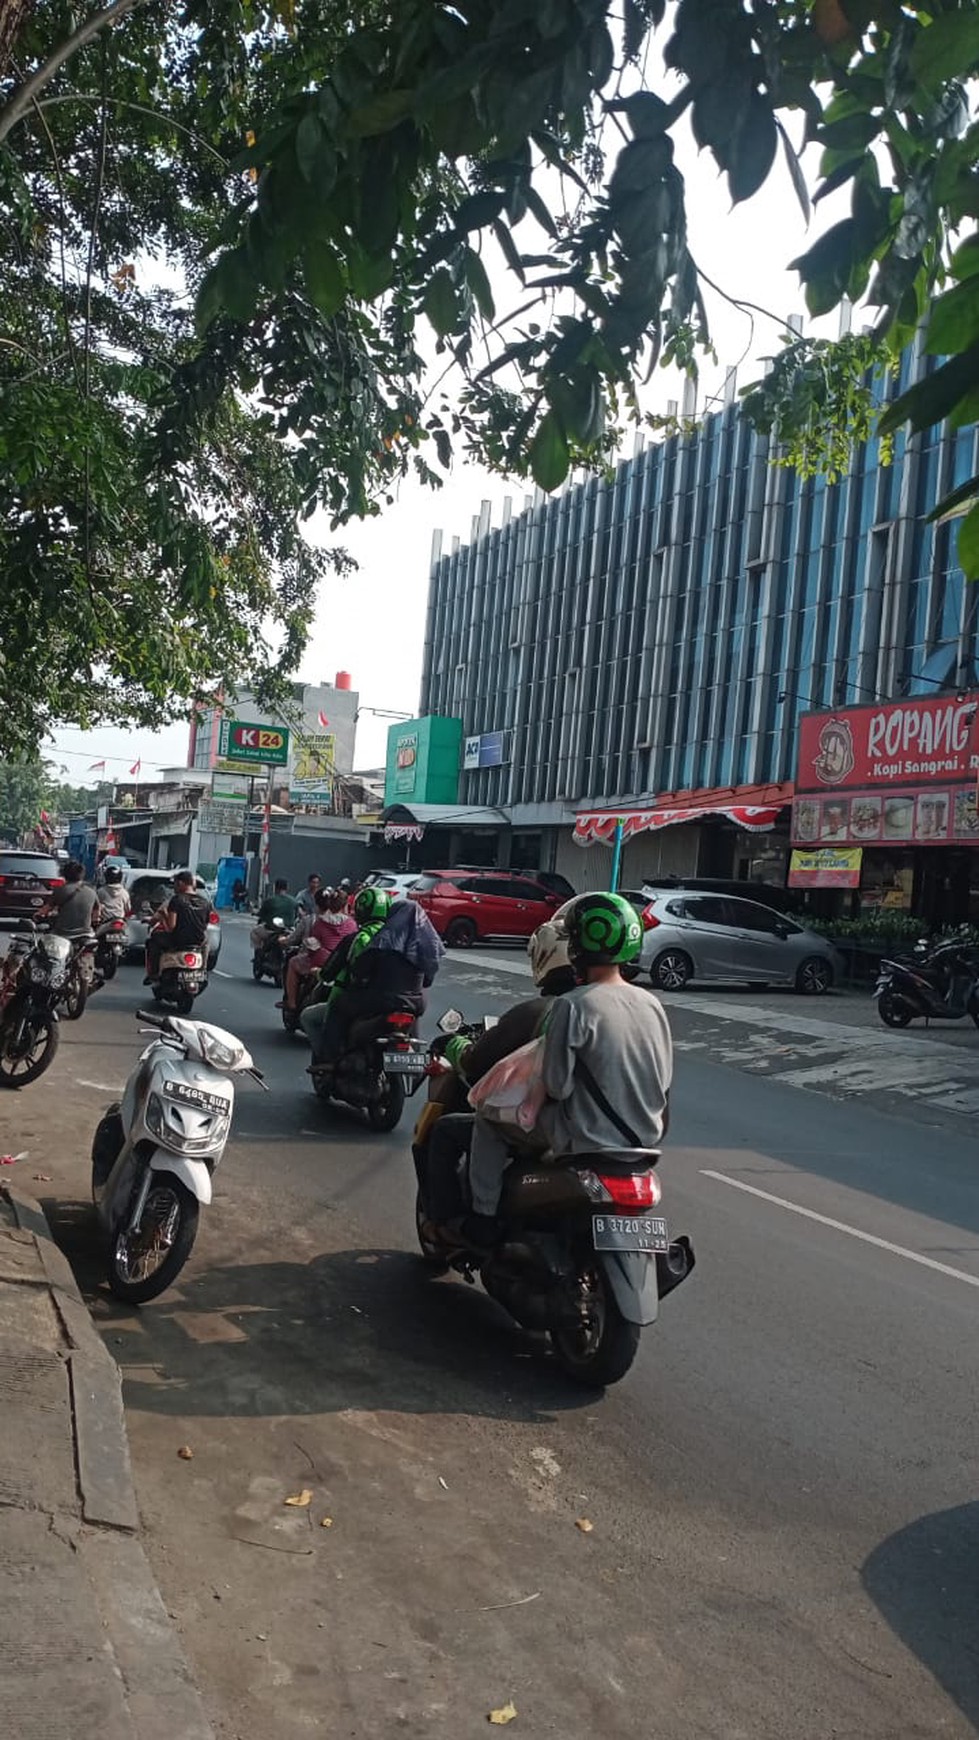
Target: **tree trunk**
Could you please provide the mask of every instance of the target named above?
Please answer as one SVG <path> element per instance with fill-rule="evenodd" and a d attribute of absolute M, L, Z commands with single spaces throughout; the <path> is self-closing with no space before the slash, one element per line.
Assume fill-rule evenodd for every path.
<path fill-rule="evenodd" d="M 0 0 L 0 79 L 6 78 L 10 73 L 14 59 L 17 41 L 35 8 L 36 0 Z"/>

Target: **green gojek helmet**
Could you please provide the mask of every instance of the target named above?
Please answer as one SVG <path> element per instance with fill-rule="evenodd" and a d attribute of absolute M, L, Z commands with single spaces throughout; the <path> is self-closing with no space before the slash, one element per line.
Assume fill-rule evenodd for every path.
<path fill-rule="evenodd" d="M 359 926 L 374 923 L 383 923 L 389 915 L 391 904 L 391 896 L 386 890 L 374 887 L 365 887 L 360 890 L 354 900 L 353 915 Z"/>
<path fill-rule="evenodd" d="M 584 894 L 574 902 L 566 916 L 568 951 L 572 963 L 576 968 L 627 963 L 635 960 L 640 954 L 643 934 L 639 918 L 632 904 L 621 895 L 603 892 Z"/>

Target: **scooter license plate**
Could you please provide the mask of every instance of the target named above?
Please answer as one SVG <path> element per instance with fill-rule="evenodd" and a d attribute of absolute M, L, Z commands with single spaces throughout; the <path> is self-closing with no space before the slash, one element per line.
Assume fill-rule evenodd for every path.
<path fill-rule="evenodd" d="M 393 1074 L 422 1074 L 426 1066 L 426 1053 L 422 1052 L 416 1053 L 405 1051 L 393 1051 L 383 1053 L 383 1066 L 386 1073 Z"/>
<path fill-rule="evenodd" d="M 593 1218 L 593 1242 L 595 1250 L 648 1252 L 653 1253 L 669 1251 L 669 1241 L 667 1224 L 664 1218 L 595 1214 Z"/>

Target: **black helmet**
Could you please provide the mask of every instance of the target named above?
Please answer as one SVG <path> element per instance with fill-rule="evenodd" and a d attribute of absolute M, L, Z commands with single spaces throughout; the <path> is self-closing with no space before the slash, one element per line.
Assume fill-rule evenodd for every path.
<path fill-rule="evenodd" d="M 104 880 L 106 884 L 118 884 L 122 882 L 122 870 L 117 866 L 111 866 L 106 869 Z"/>
<path fill-rule="evenodd" d="M 639 956 L 642 944 L 642 928 L 638 915 L 630 902 L 619 894 L 596 892 L 580 896 L 569 908 L 565 919 L 570 960 L 577 967 L 630 963 Z"/>

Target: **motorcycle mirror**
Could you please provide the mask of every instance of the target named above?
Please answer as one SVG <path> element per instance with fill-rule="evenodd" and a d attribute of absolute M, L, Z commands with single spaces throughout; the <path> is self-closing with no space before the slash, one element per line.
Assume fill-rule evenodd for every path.
<path fill-rule="evenodd" d="M 456 1034 L 464 1024 L 464 1018 L 461 1012 L 454 1008 L 449 1008 L 442 1016 L 437 1023 L 437 1028 L 442 1032 L 448 1034 Z"/>

